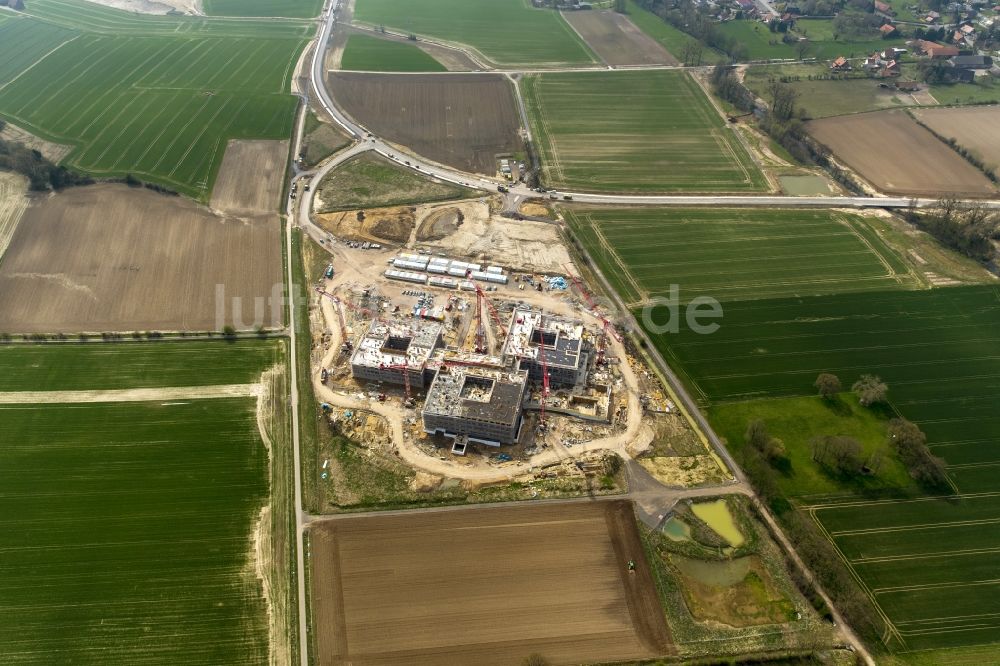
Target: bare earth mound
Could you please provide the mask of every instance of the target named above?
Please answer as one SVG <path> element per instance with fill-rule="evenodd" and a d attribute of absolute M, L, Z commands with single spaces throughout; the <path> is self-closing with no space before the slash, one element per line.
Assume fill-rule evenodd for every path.
<path fill-rule="evenodd" d="M 985 175 L 902 111 L 882 111 L 821 119 L 808 123 L 807 129 L 816 139 L 830 148 L 836 157 L 851 167 L 878 189 L 887 193 L 937 196 L 988 197 L 997 191 Z"/>
<path fill-rule="evenodd" d="M 358 211 L 351 211 L 317 214 L 316 221 L 320 227 L 339 238 L 358 241 L 372 241 L 380 243 L 404 244 L 408 241 L 414 226 L 414 208 L 408 206 L 400 207 L 369 209 L 363 211 L 363 220 L 358 219 Z"/>
<path fill-rule="evenodd" d="M 255 141 L 231 140 L 228 144 L 213 190 L 210 207 L 227 214 L 275 213 L 278 209 L 288 149 L 288 141 Z"/>
<path fill-rule="evenodd" d="M 554 665 L 650 658 L 669 651 L 669 635 L 629 502 L 615 501 L 537 506 L 474 509 L 406 515 L 336 519 L 312 528 L 312 579 L 317 664 L 335 666 L 449 666 L 507 666 L 521 663 L 530 654 L 539 653 Z M 626 571 L 629 558 L 637 564 L 634 574 Z"/>
<path fill-rule="evenodd" d="M 980 159 L 996 175 L 1000 175 L 1000 106 L 976 106 L 933 109 L 918 109 L 913 112 L 916 117 L 939 135 L 952 139 L 959 145 Z"/>
<path fill-rule="evenodd" d="M 481 259 L 486 263 L 496 263 L 508 267 L 541 272 L 563 272 L 571 259 L 555 225 L 531 220 L 515 221 L 490 214 L 486 203 L 464 202 L 445 207 L 443 213 L 441 207 L 418 209 L 418 224 L 416 237 L 422 245 L 445 253 L 451 256 Z"/>
<path fill-rule="evenodd" d="M 587 43 L 607 64 L 616 66 L 629 65 L 653 65 L 657 64 L 676 65 L 679 61 L 654 40 L 640 30 L 625 16 L 612 11 L 568 11 L 561 13 L 567 22 L 580 34 Z"/>
<path fill-rule="evenodd" d="M 330 72 L 330 89 L 344 109 L 376 134 L 438 162 L 463 170 L 492 175 L 497 171 L 496 155 L 520 150 L 518 135 L 520 123 L 511 85 L 503 76 L 486 74 L 453 74 L 419 75 Z"/>
<path fill-rule="evenodd" d="M 267 301 L 274 285 L 281 282 L 281 248 L 279 226 L 273 216 L 242 219 L 219 216 L 189 200 L 122 185 L 99 185 L 68 190 L 32 204 L 24 215 L 0 267 L 0 330 L 7 332 L 92 332 L 146 330 L 216 330 L 216 288 L 224 288 L 225 321 L 243 329 L 258 325 L 281 326 L 281 313 L 275 319 Z M 233 297 L 242 297 L 242 320 L 232 318 Z M 260 297 L 261 320 L 254 322 L 255 298 Z"/>

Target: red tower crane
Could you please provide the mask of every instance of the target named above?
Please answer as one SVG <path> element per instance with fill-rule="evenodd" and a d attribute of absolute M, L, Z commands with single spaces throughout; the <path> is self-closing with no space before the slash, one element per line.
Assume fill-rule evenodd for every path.
<path fill-rule="evenodd" d="M 479 285 L 478 283 L 474 283 L 477 295 L 483 301 L 486 303 L 489 312 L 492 320 L 500 332 L 501 338 L 505 338 L 507 334 L 507 330 L 500 318 L 498 312 L 486 294 Z"/>
<path fill-rule="evenodd" d="M 404 360 L 403 364 L 380 364 L 380 369 L 398 370 L 402 373 L 404 381 L 405 399 L 404 405 L 411 406 L 413 403 L 408 363 Z"/>
<path fill-rule="evenodd" d="M 545 407 L 547 398 L 549 394 L 549 375 L 547 361 L 547 355 L 545 351 L 544 324 L 544 317 L 540 313 L 538 330 L 539 338 L 538 352 L 542 366 L 542 381 L 543 385 L 542 396 L 540 403 L 540 424 L 543 429 L 546 426 L 545 413 Z"/>
<path fill-rule="evenodd" d="M 598 341 L 597 356 L 596 361 L 597 365 L 603 365 L 605 361 L 605 352 L 607 345 L 607 337 L 609 334 L 615 337 L 621 343 L 621 338 L 615 330 L 613 324 L 597 310 L 597 305 L 589 291 L 585 287 L 579 277 L 567 270 L 567 274 L 574 285 L 584 298 L 592 312 L 602 323 L 602 332 Z"/>
<path fill-rule="evenodd" d="M 483 302 L 484 298 L 482 292 L 477 287 L 477 303 L 475 317 L 475 349 L 476 353 L 482 354 L 486 353 L 485 325 L 483 319 Z"/>

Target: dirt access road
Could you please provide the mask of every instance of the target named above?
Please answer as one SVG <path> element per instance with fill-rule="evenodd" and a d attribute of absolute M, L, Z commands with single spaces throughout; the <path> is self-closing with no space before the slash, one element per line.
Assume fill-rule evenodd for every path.
<path fill-rule="evenodd" d="M 531 653 L 540 653 L 554 665 L 647 658 L 667 654 L 672 646 L 629 501 L 613 500 L 384 516 L 347 517 L 313 526 L 312 537 L 314 619 L 317 663 L 324 666 L 385 666 L 405 663 L 409 666 L 506 666 L 519 663 Z M 628 573 L 628 560 L 636 562 L 636 571 Z"/>

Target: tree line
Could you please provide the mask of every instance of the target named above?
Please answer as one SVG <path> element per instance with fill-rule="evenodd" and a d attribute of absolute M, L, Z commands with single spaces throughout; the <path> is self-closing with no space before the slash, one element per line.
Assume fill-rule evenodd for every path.
<path fill-rule="evenodd" d="M 92 179 L 76 172 L 54 164 L 43 156 L 39 151 L 28 148 L 17 142 L 0 139 L 0 168 L 20 173 L 29 180 L 29 188 L 33 191 L 60 190 L 66 187 L 93 183 Z M 0 131 L 5 127 L 5 123 L 0 120 Z"/>

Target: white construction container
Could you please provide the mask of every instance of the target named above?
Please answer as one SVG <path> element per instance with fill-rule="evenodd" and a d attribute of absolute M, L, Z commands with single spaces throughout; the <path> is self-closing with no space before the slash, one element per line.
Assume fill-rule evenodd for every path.
<path fill-rule="evenodd" d="M 392 279 L 415 283 L 422 284 L 426 284 L 427 280 L 427 275 L 409 271 L 391 270 L 385 271 L 385 277 Z"/>
<path fill-rule="evenodd" d="M 503 274 L 503 269 L 498 266 L 486 266 L 485 272 L 493 274 Z"/>
<path fill-rule="evenodd" d="M 445 265 L 435 264 L 429 264 L 426 269 L 428 273 L 443 274 L 447 274 L 447 268 Z"/>
<path fill-rule="evenodd" d="M 428 285 L 444 288 L 449 288 L 453 289 L 457 286 L 458 282 L 452 278 L 432 276 L 428 280 Z"/>

